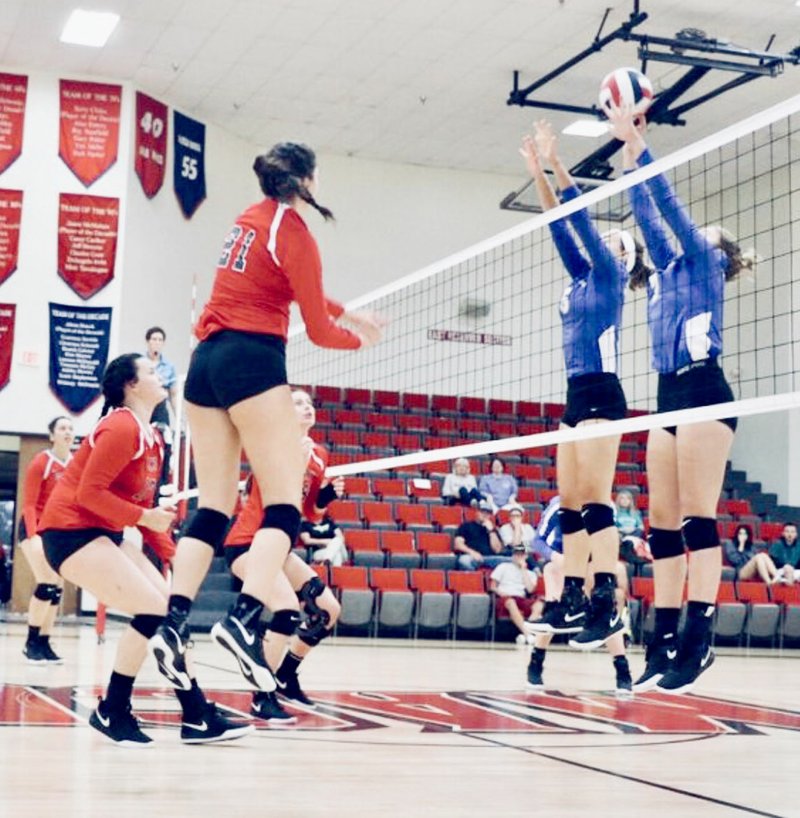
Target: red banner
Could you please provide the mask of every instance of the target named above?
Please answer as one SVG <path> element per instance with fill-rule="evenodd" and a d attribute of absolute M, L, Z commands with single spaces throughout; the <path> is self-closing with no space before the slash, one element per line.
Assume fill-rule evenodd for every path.
<path fill-rule="evenodd" d="M 136 92 L 136 124 L 135 171 L 141 183 L 145 195 L 149 198 L 153 198 L 163 185 L 164 180 L 168 132 L 167 125 L 168 110 L 166 105 L 140 92 Z"/>
<path fill-rule="evenodd" d="M 60 80 L 60 132 L 59 155 L 81 182 L 88 188 L 116 162 L 117 157 L 120 121 L 121 86 L 96 83 Z"/>
<path fill-rule="evenodd" d="M 60 194 L 59 202 L 58 257 L 58 273 L 76 293 L 86 300 L 94 295 L 113 279 L 118 231 L 119 199 L 77 194 Z"/>
<path fill-rule="evenodd" d="M 16 305 L 10 304 L 0 304 L 0 389 L 4 388 L 7 384 L 9 380 L 13 348 Z"/>
<path fill-rule="evenodd" d="M 0 73 L 0 173 L 4 172 L 20 155 L 22 150 L 23 130 L 28 78 L 27 76 Z"/>
<path fill-rule="evenodd" d="M 19 240 L 23 195 L 22 191 L 0 189 L 0 285 L 17 269 Z"/>

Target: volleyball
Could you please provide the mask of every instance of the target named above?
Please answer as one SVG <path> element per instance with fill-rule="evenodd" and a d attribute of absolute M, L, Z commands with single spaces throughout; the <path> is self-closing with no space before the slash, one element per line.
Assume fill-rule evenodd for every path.
<path fill-rule="evenodd" d="M 618 68 L 607 75 L 601 82 L 598 101 L 601 109 L 605 110 L 612 104 L 618 107 L 629 106 L 635 114 L 642 114 L 646 112 L 653 100 L 653 88 L 648 78 L 635 68 Z"/>

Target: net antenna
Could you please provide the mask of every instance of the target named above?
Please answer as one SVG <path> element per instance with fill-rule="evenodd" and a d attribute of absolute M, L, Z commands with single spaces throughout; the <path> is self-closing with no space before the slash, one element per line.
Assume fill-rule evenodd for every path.
<path fill-rule="evenodd" d="M 594 40 L 588 47 L 527 86 L 520 88 L 520 70 L 513 71 L 513 87 L 506 102 L 510 106 L 529 107 L 580 114 L 601 120 L 606 117 L 594 101 L 589 107 L 534 98 L 534 93 L 616 40 L 638 43 L 637 55 L 642 73 L 646 73 L 648 63 L 658 62 L 685 66 L 689 69 L 656 95 L 647 113 L 648 124 L 685 126 L 687 112 L 725 93 L 761 77 L 776 77 L 784 72 L 785 65 L 800 65 L 800 48 L 795 48 L 788 54 L 769 53 L 776 35 L 771 36 L 764 51 L 748 49 L 709 36 L 699 29 L 684 28 L 671 37 L 659 37 L 633 31 L 650 17 L 640 9 L 640 0 L 634 0 L 632 10 L 627 20 L 608 34 L 602 35 L 611 10 L 606 8 Z M 611 179 L 614 169 L 609 160 L 622 148 L 622 141 L 611 139 L 573 166 L 570 172 L 584 192 L 596 184 Z M 524 185 L 504 198 L 500 204 L 501 209 L 530 212 L 541 212 L 531 189 L 532 181 L 527 179 Z M 733 79 L 724 79 L 715 87 L 687 101 L 679 102 L 688 92 L 711 72 L 736 73 Z M 604 216 L 612 221 L 622 221 L 628 213 L 611 211 Z"/>

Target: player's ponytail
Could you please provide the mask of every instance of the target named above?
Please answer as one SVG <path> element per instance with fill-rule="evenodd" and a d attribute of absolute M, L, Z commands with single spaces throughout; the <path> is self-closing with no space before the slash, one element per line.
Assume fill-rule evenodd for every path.
<path fill-rule="evenodd" d="M 138 380 L 138 375 L 136 363 L 142 356 L 138 353 L 129 353 L 120 356 L 111 361 L 105 369 L 102 380 L 102 390 L 104 401 L 101 417 L 107 414 L 112 409 L 123 405 L 125 397 L 125 386 Z"/>
<path fill-rule="evenodd" d="M 259 180 L 260 187 L 265 196 L 284 203 L 289 203 L 293 197 L 298 197 L 313 207 L 327 220 L 335 218 L 330 210 L 317 203 L 303 181 L 313 176 L 316 165 L 315 153 L 307 145 L 285 142 L 274 145 L 267 154 L 257 156 L 252 167 Z"/>
<path fill-rule="evenodd" d="M 719 247 L 727 258 L 728 264 L 725 273 L 725 282 L 736 279 L 744 269 L 753 276 L 758 258 L 754 249 L 742 250 L 734 235 L 724 228 L 720 228 Z"/>
<path fill-rule="evenodd" d="M 633 266 L 629 274 L 628 285 L 629 289 L 635 290 L 646 287 L 648 279 L 655 270 L 646 264 L 644 255 L 645 249 L 643 245 L 636 239 L 634 239 L 635 249 L 635 258 Z"/>

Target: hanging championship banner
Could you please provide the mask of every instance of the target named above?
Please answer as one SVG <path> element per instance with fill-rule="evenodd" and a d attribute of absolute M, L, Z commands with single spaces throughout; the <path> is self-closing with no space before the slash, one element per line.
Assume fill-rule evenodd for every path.
<path fill-rule="evenodd" d="M 174 110 L 174 170 L 173 175 L 175 192 L 184 215 L 187 219 L 192 217 L 197 208 L 206 197 L 204 162 L 205 125 L 179 113 Z"/>
<path fill-rule="evenodd" d="M 113 279 L 118 231 L 119 199 L 115 198 L 75 194 L 59 194 L 58 256 L 58 273 L 74 291 L 86 300 L 93 296 Z"/>
<path fill-rule="evenodd" d="M 22 191 L 0 189 L 0 285 L 17 269 L 19 240 L 23 195 Z"/>
<path fill-rule="evenodd" d="M 0 304 L 0 389 L 3 389 L 9 382 L 13 348 L 16 304 Z"/>
<path fill-rule="evenodd" d="M 49 303 L 50 327 L 49 376 L 50 387 L 58 399 L 71 413 L 80 414 L 101 394 L 101 380 L 108 358 L 112 309 L 63 305 Z"/>
<path fill-rule="evenodd" d="M 118 85 L 60 80 L 60 132 L 59 155 L 69 168 L 87 188 L 116 163 L 118 147 L 122 88 Z"/>
<path fill-rule="evenodd" d="M 20 155 L 22 150 L 24 117 L 25 111 L 28 77 L 12 74 L 0 73 L 0 173 L 4 172 Z"/>
<path fill-rule="evenodd" d="M 162 187 L 165 174 L 165 166 L 168 132 L 167 121 L 168 111 L 167 106 L 140 92 L 136 92 L 136 125 L 135 170 L 146 196 L 151 199 Z"/>

